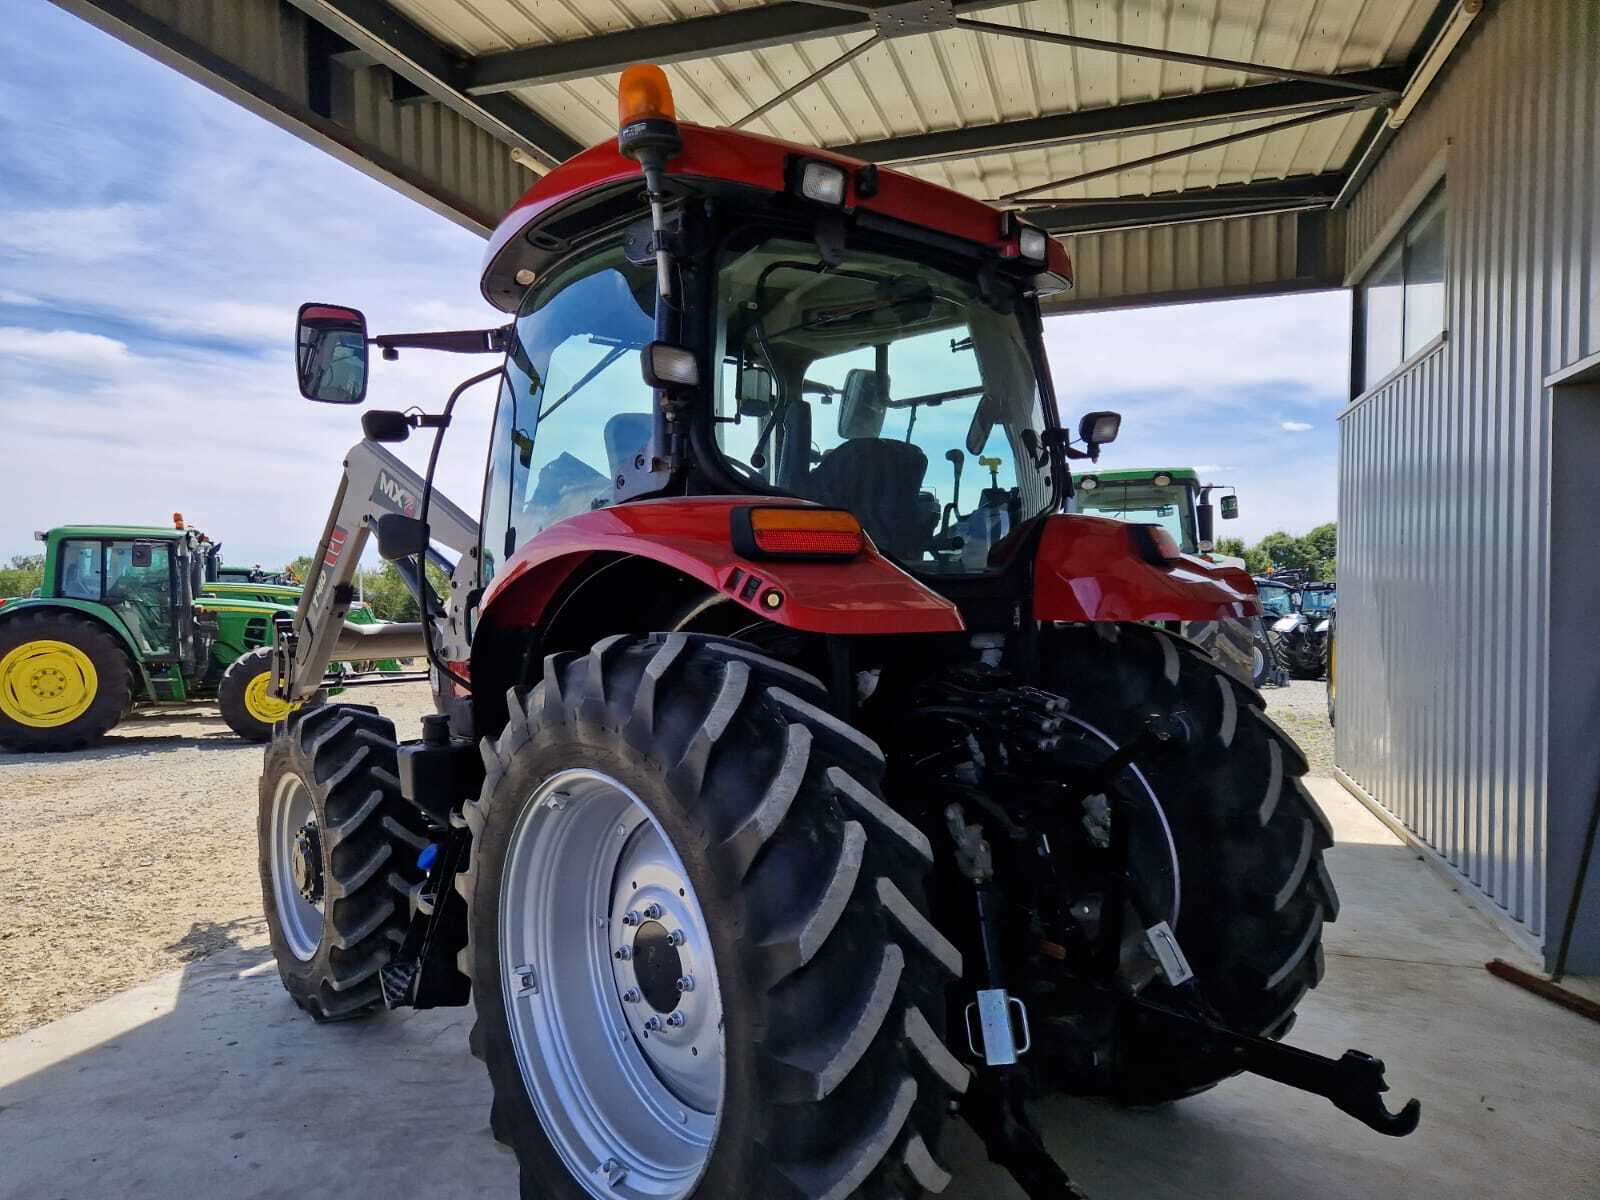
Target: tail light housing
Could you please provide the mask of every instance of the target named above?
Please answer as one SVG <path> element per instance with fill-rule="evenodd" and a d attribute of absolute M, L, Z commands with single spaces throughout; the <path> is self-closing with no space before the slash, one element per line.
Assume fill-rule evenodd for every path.
<path fill-rule="evenodd" d="M 858 519 L 847 510 L 806 506 L 736 507 L 730 514 L 733 550 L 746 558 L 844 559 L 860 555 L 865 550 L 865 537 Z"/>

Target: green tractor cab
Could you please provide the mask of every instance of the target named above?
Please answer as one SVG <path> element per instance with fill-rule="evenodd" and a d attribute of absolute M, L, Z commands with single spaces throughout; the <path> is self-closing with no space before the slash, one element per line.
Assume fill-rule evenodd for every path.
<path fill-rule="evenodd" d="M 46 546 L 44 583 L 33 596 L 0 602 L 0 746 L 17 751 L 65 751 L 89 745 L 111 730 L 136 706 L 217 701 L 230 728 L 244 738 L 264 742 L 291 707 L 267 691 L 276 618 L 293 613 L 301 589 L 274 583 L 219 579 L 220 547 L 198 531 L 176 523 L 172 526 L 75 525 L 58 527 L 41 536 Z M 354 607 L 347 619 L 360 625 L 377 622 L 370 610 Z M 385 661 L 375 667 L 398 672 L 400 664 Z"/>

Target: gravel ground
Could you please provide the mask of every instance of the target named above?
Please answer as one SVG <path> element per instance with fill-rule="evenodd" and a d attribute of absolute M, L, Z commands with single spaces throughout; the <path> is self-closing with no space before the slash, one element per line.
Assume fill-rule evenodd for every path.
<path fill-rule="evenodd" d="M 1334 731 L 1327 719 L 1325 683 L 1321 681 L 1291 680 L 1286 687 L 1263 689 L 1268 714 L 1296 740 L 1306 755 L 1312 774 L 1331 775 L 1334 767 Z"/>
<path fill-rule="evenodd" d="M 0 1038 L 39 1025 L 230 945 L 262 945 L 266 939 L 256 858 L 257 783 L 264 749 L 234 737 L 212 706 L 135 713 L 93 750 L 54 755 L 0 754 L 0 979 Z M 395 719 L 403 737 L 418 736 L 420 716 L 433 710 L 426 683 L 364 688 L 352 700 L 375 704 Z"/>
<path fill-rule="evenodd" d="M 231 945 L 258 946 L 266 942 L 256 858 L 257 783 L 263 749 L 232 736 L 213 707 L 135 714 L 94 750 L 62 755 L 0 755 L 0 979 L 0 1038 L 19 1033 Z M 1269 713 L 1299 741 L 1317 774 L 1332 771 L 1332 730 L 1327 726 L 1322 683 L 1299 681 L 1265 692 Z M 433 710 L 425 684 L 416 683 L 364 690 L 358 697 L 395 719 L 402 738 L 418 735 L 420 716 Z"/>

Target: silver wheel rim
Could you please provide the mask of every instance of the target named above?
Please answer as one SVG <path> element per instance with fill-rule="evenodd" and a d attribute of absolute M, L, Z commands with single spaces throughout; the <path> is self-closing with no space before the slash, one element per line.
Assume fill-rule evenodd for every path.
<path fill-rule="evenodd" d="M 297 775 L 289 774 L 279 781 L 275 792 L 272 819 L 271 864 L 274 898 L 280 926 L 290 950 L 300 961 L 308 961 L 315 956 L 322 937 L 324 918 L 321 904 L 307 900 L 301 893 L 294 869 L 298 837 L 307 826 L 316 827 L 315 811 L 309 790 Z"/>
<path fill-rule="evenodd" d="M 1260 677 L 1263 672 L 1265 665 L 1265 661 L 1263 653 L 1259 645 L 1254 645 L 1252 649 L 1251 670 L 1252 668 L 1252 679 Z"/>
<path fill-rule="evenodd" d="M 502 878 L 499 919 L 501 984 L 509 1028 L 525 1089 L 547 1136 L 575 1180 L 594 1197 L 678 1200 L 691 1192 L 702 1175 L 716 1135 L 724 1084 L 722 1013 L 715 965 L 703 912 L 679 857 L 661 828 L 631 789 L 593 770 L 568 770 L 545 780 L 522 809 L 509 841 Z"/>

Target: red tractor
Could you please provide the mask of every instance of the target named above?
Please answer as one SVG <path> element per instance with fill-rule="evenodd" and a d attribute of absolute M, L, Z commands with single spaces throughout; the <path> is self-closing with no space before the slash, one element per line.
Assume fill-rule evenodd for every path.
<path fill-rule="evenodd" d="M 1339 907 L 1322 859 L 1330 828 L 1300 781 L 1307 762 L 1250 689 L 1158 622 L 1255 617 L 1259 603 L 1244 572 L 1183 555 L 1159 528 L 1066 513 L 1073 461 L 1116 436 L 1116 414 L 1089 414 L 1073 438 L 1061 427 L 1041 336 L 1040 297 L 1071 285 L 1066 251 L 1015 216 L 902 173 L 749 134 L 677 124 L 662 72 L 638 66 L 622 77 L 620 135 L 549 172 L 511 211 L 490 240 L 481 290 L 511 321 L 497 330 L 369 337 L 358 311 L 308 305 L 299 334 L 301 390 L 315 400 L 360 400 L 369 344 L 497 354 L 437 415 L 367 412 L 365 445 L 432 428 L 435 454 L 458 398 L 479 380 L 499 388 L 479 523 L 456 513 L 451 595 L 435 597 L 418 565 L 440 538 L 431 466 L 418 497 L 384 458 L 370 485 L 342 489 L 296 620 L 279 630 L 276 692 L 290 701 L 313 683 L 366 531 L 417 581 L 440 711 L 406 744 L 374 709 L 330 704 L 279 724 L 261 785 L 262 878 L 273 945 L 287 990 L 318 1021 L 391 1007 L 475 1004 L 471 1046 L 491 1074 L 494 1134 L 517 1152 L 525 1197 L 904 1197 L 942 1190 L 941 1129 L 959 1114 L 1033 1197 L 1078 1195 L 1042 1145 L 1028 1102 L 1050 1092 L 1101 1094 L 1135 1105 L 1177 1100 L 1246 1069 L 1319 1093 L 1383 1133 L 1409 1133 L 1418 1109 L 1385 1110 L 1382 1062 L 1353 1050 L 1333 1061 L 1279 1043 L 1323 969 L 1320 935 Z M 969 456 L 989 486 L 960 491 Z"/>

